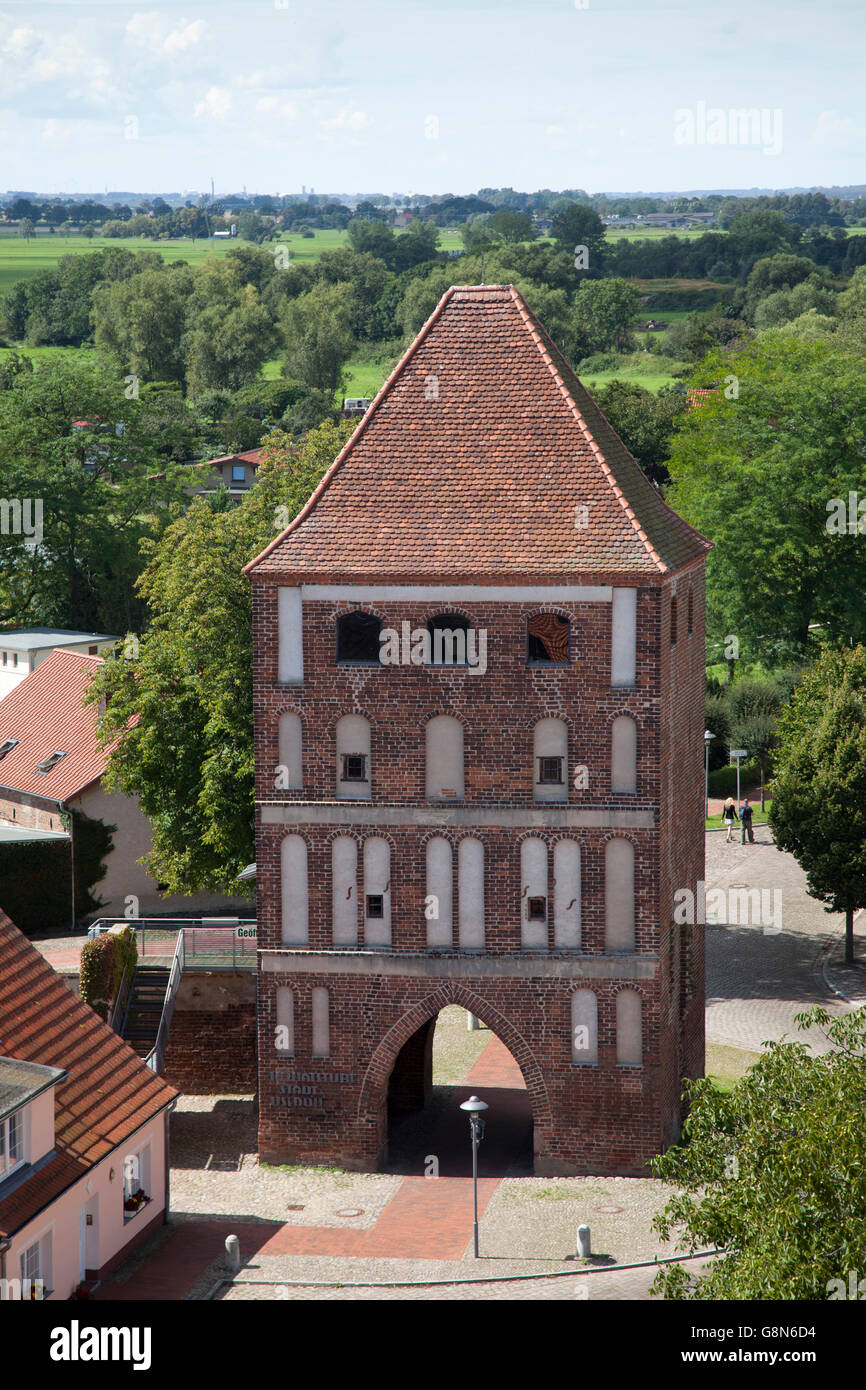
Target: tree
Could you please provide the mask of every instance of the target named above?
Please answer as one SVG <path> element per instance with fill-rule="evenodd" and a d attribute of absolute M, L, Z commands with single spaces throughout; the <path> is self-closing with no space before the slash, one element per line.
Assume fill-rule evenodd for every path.
<path fill-rule="evenodd" d="M 640 297 L 636 286 L 621 278 L 613 277 L 601 280 L 582 280 L 575 301 L 575 314 L 584 336 L 585 355 L 607 350 L 630 350 L 635 346 L 632 325 Z"/>
<path fill-rule="evenodd" d="M 187 302 L 187 327 L 182 343 L 190 392 L 195 396 L 208 389 L 222 388 L 234 391 L 253 379 L 277 345 L 278 336 L 272 316 L 261 300 L 254 285 L 244 283 L 238 263 L 227 258 L 208 260 L 195 272 L 192 291 Z"/>
<path fill-rule="evenodd" d="M 533 240 L 537 235 L 531 214 L 522 211 L 518 211 L 502 208 L 490 216 L 488 226 L 501 241 L 507 244 L 514 244 Z"/>
<path fill-rule="evenodd" d="M 862 1012 L 831 1020 L 826 1011 L 817 1008 L 798 1017 L 799 1027 L 822 1026 L 834 1049 L 823 1056 L 812 1056 L 803 1042 L 773 1042 L 728 1095 L 718 1090 L 708 1078 L 688 1083 L 690 1106 L 683 1143 L 653 1161 L 654 1175 L 681 1188 L 655 1220 L 654 1226 L 664 1240 L 679 1231 L 677 1249 L 690 1253 L 713 1246 L 721 1252 L 697 1279 L 691 1279 L 682 1264 L 662 1268 L 652 1289 L 670 1299 L 728 1300 L 820 1300 L 847 1296 L 848 1272 L 866 1268 L 866 1166 L 862 1161 L 866 1104 L 866 1029 Z"/>
<path fill-rule="evenodd" d="M 655 395 L 637 383 L 614 379 L 594 392 L 596 402 L 650 479 L 661 484 L 669 482 L 669 474 L 664 464 L 669 452 L 670 442 L 677 424 L 687 405 L 687 399 L 683 388 L 663 388 Z"/>
<path fill-rule="evenodd" d="M 97 671 L 88 699 L 106 702 L 100 737 L 104 747 L 118 740 L 109 758 L 105 785 L 136 796 L 154 831 L 148 868 L 173 894 L 218 891 L 245 892 L 236 877 L 254 855 L 251 590 L 241 570 L 301 508 L 354 427 L 350 422 L 322 425 L 299 444 L 278 430 L 269 437 L 254 486 L 236 509 L 198 498 L 147 549 L 147 565 L 138 587 L 152 614 L 151 628 L 141 637 L 136 660 L 110 659 Z"/>
<path fill-rule="evenodd" d="M 29 218 L 25 217 L 20 220 L 18 228 L 18 233 L 19 237 L 23 237 L 27 243 L 35 234 L 35 229 L 33 221 Z"/>
<path fill-rule="evenodd" d="M 341 388 L 344 377 L 343 369 L 354 349 L 354 340 L 351 329 L 352 298 L 351 286 L 344 283 L 331 284 L 318 283 L 311 291 L 285 304 L 281 318 L 286 350 L 283 369 L 284 375 L 303 381 L 315 388 L 333 394 Z"/>
<path fill-rule="evenodd" d="M 810 624 L 820 623 L 832 642 L 866 638 L 866 556 L 859 534 L 832 534 L 827 504 L 862 486 L 862 448 L 866 433 L 866 387 L 859 358 L 837 350 L 833 344 L 768 334 L 726 353 L 710 354 L 696 373 L 692 384 L 718 388 L 685 414 L 672 441 L 668 468 L 674 481 L 669 501 L 686 519 L 716 543 L 708 559 L 708 611 L 713 637 L 734 635 L 770 660 L 803 657 L 809 644 Z"/>
<path fill-rule="evenodd" d="M 779 723 L 777 763 L 770 822 L 778 848 L 792 852 L 806 872 L 809 893 L 826 904 L 826 910 L 846 913 L 846 963 L 854 963 L 853 913 L 866 905 L 866 650 L 860 645 L 852 649 L 827 650 L 795 687 L 790 707 Z"/>
<path fill-rule="evenodd" d="M 600 216 L 594 209 L 584 204 L 573 203 L 556 213 L 552 219 L 552 234 L 558 245 L 558 249 L 569 254 L 574 262 L 576 248 L 582 246 L 588 249 L 588 272 L 597 273 L 603 265 L 605 252 L 605 228 Z"/>
<path fill-rule="evenodd" d="M 181 262 L 172 267 L 145 271 L 127 280 L 98 286 L 93 294 L 92 319 L 96 346 L 116 356 L 125 369 L 146 381 L 159 380 L 185 382 L 185 362 L 181 344 L 185 328 L 188 300 L 193 288 L 193 272 Z"/>
<path fill-rule="evenodd" d="M 128 397 L 122 380 L 107 373 L 102 365 L 80 358 L 66 358 L 16 373 L 11 388 L 0 393 L 0 449 L 5 497 L 29 501 L 29 531 L 0 533 L 0 622 L 32 623 L 88 631 L 121 632 L 144 621 L 144 610 L 133 590 L 140 569 L 139 540 L 159 533 L 169 519 L 168 508 L 182 499 L 184 473 L 163 454 L 164 440 L 148 428 L 149 405 Z"/>

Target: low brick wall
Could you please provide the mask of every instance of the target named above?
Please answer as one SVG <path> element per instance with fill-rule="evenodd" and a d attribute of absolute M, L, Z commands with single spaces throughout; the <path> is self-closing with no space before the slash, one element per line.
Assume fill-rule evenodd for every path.
<path fill-rule="evenodd" d="M 190 972 L 183 975 L 171 1025 L 165 1063 L 165 1079 L 182 1092 L 189 1094 L 254 1094 L 257 1088 L 256 1009 L 255 972 Z"/>

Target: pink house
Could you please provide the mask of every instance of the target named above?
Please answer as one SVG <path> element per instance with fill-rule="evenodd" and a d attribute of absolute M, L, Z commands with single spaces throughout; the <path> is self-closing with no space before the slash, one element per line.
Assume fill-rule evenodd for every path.
<path fill-rule="evenodd" d="M 168 1218 L 167 1153 L 168 1117 L 177 1093 L 139 1059 L 132 1049 L 75 996 L 17 928 L 0 911 L 0 1299 L 41 1296 L 52 1300 L 67 1300 L 81 1284 L 95 1283 Z"/>

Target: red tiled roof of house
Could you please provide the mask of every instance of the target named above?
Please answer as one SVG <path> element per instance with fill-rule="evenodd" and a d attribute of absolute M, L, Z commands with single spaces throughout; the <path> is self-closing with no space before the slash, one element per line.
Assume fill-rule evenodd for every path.
<path fill-rule="evenodd" d="M 297 519 L 244 569 L 252 577 L 291 576 L 300 580 L 462 578 L 502 580 L 538 577 L 578 583 L 599 575 L 658 576 L 698 561 L 711 544 L 668 508 L 513 286 L 452 286 L 391 375 Z M 588 507 L 588 526 L 576 527 L 576 507 Z"/>
<path fill-rule="evenodd" d="M 0 702 L 0 746 L 8 739 L 19 739 L 18 745 L 0 759 L 0 785 L 52 800 L 67 800 L 101 777 L 105 769 L 109 750 L 97 745 L 98 710 L 95 705 L 82 705 L 83 697 L 94 672 L 103 663 L 101 658 L 55 649 Z M 57 750 L 66 754 L 44 776 L 36 772 L 36 766 Z"/>
<path fill-rule="evenodd" d="M 687 390 L 687 395 L 688 407 L 692 409 L 697 407 L 718 394 L 718 388 L 702 387 L 694 387 Z"/>
<path fill-rule="evenodd" d="M 229 454 L 210 459 L 197 462 L 194 466 L 200 468 L 209 468 L 228 463 L 249 463 L 255 466 L 260 464 L 263 448 L 258 448 L 235 454 Z"/>
<path fill-rule="evenodd" d="M 177 1092 L 143 1064 L 129 1045 L 110 1029 L 89 1006 L 83 1004 L 10 920 L 0 910 L 0 1054 L 68 1071 L 68 1078 L 55 1089 L 55 1156 L 0 1203 L 0 1238 L 19 1229 L 174 1099 Z"/>

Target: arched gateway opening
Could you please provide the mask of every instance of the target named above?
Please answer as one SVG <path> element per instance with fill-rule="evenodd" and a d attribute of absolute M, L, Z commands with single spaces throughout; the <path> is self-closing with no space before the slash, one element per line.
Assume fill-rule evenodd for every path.
<path fill-rule="evenodd" d="M 472 1174 L 468 1117 L 458 1107 L 474 1093 L 488 1104 L 485 1136 L 479 1151 L 479 1173 L 483 1176 L 531 1174 L 537 1126 L 546 1119 L 547 1099 L 541 1073 L 519 1036 L 502 1018 L 485 1018 L 486 1009 L 478 1002 L 470 1014 L 471 1002 L 429 1002 L 422 1019 L 418 1008 L 409 1012 L 382 1042 L 365 1078 L 362 1116 L 378 1128 L 379 1170 L 418 1175 L 465 1176 Z"/>

